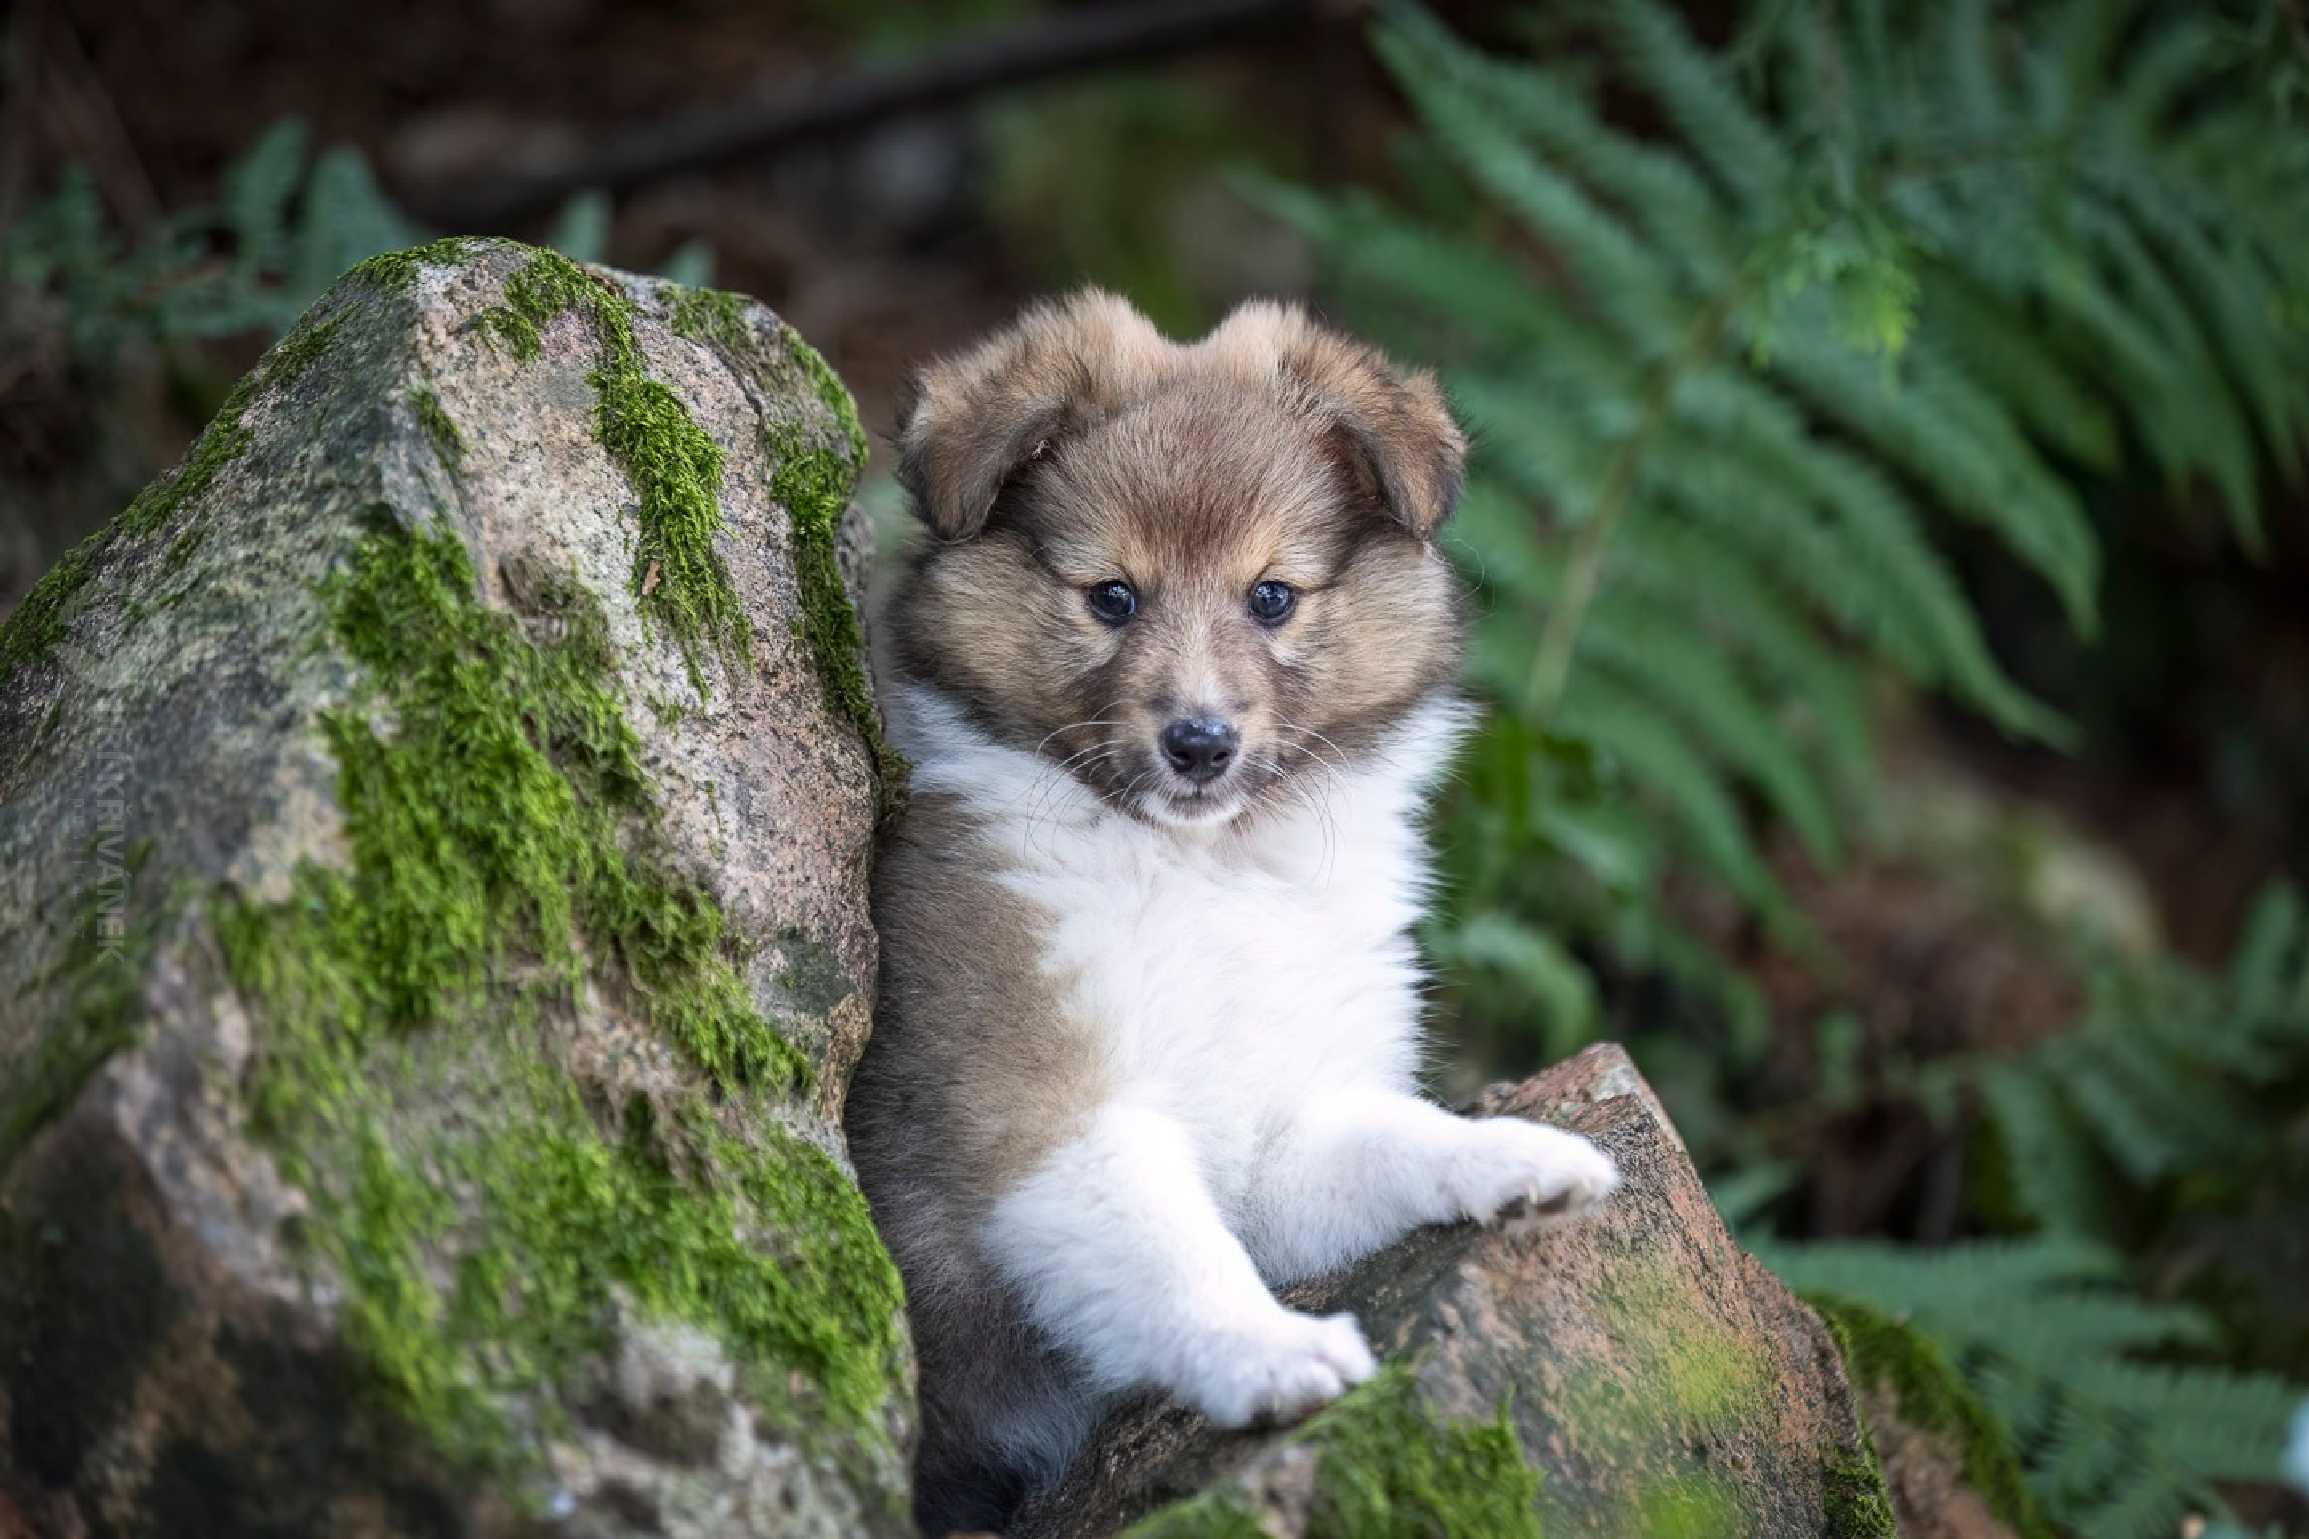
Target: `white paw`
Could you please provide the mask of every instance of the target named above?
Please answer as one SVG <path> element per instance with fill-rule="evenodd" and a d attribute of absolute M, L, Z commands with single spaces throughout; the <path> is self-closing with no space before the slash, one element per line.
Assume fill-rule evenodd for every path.
<path fill-rule="evenodd" d="M 1355 1320 L 1348 1314 L 1320 1317 L 1279 1309 L 1252 1327 L 1218 1332 L 1204 1344 L 1199 1382 L 1181 1387 L 1180 1397 L 1220 1426 L 1239 1427 L 1268 1422 L 1287 1423 L 1300 1419 L 1376 1373 L 1376 1362 Z"/>
<path fill-rule="evenodd" d="M 1452 1158 L 1447 1174 L 1452 1197 L 1462 1213 L 1478 1221 L 1549 1221 L 1592 1212 L 1618 1184 L 1618 1173 L 1611 1159 L 1583 1136 L 1516 1118 L 1502 1117 L 1469 1123 L 1467 1142 Z"/>

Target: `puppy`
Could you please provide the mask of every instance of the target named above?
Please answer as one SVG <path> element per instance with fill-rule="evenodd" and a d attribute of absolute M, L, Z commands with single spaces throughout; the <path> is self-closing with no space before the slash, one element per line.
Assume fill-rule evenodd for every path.
<path fill-rule="evenodd" d="M 923 372 L 901 433 L 901 476 L 929 533 L 884 598 L 876 638 L 894 736 L 913 762 L 912 799 L 881 850 L 873 901 L 883 946 L 880 1014 L 849 1098 L 848 1133 L 863 1187 L 904 1278 L 921 1364 L 918 1518 L 930 1533 L 999 1526 L 1023 1494 L 1057 1474 L 1113 1397 L 1151 1385 L 1227 1426 L 1299 1417 L 1375 1371 L 1354 1319 L 1294 1313 L 1271 1290 L 1352 1263 L 1419 1225 L 1491 1217 L 1519 1199 L 1546 1213 L 1591 1208 L 1616 1182 L 1610 1161 L 1581 1137 L 1518 1120 L 1462 1120 L 1417 1094 L 1421 969 L 1408 934 L 1429 883 L 1421 811 L 1470 715 L 1453 690 L 1461 646 L 1461 591 L 1433 539 L 1457 498 L 1465 444 L 1435 383 L 1279 304 L 1247 303 L 1198 344 L 1173 345 L 1122 300 L 1094 291 L 1031 311 L 1008 332 Z"/>

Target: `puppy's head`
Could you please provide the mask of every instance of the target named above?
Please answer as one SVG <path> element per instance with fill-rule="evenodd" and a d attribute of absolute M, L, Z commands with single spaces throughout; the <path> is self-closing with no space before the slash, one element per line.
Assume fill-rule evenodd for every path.
<path fill-rule="evenodd" d="M 1460 644 L 1459 587 L 1431 541 L 1458 497 L 1465 444 L 1432 377 L 1395 369 L 1377 352 L 1319 326 L 1296 307 L 1247 303 L 1198 344 L 1171 344 L 1123 300 L 1093 290 L 1039 309 L 973 351 L 923 370 L 901 429 L 901 475 L 930 534 L 885 615 L 900 670 L 950 693 L 997 739 L 1041 754 L 1134 816 L 1171 824 L 1218 823 L 1368 753 L 1394 722 L 1455 673 Z"/>

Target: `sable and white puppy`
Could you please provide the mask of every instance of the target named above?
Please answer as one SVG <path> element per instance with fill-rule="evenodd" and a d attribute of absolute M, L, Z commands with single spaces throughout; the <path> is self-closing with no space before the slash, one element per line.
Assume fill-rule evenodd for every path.
<path fill-rule="evenodd" d="M 882 849 L 873 902 L 883 945 L 880 1017 L 849 1098 L 849 1141 L 876 1218 L 904 1276 L 923 1377 L 918 1515 L 929 1531 L 997 1525 L 1022 1493 L 1058 1472 L 1112 1396 L 1154 1385 L 1228 1426 L 1303 1415 L 1375 1370 L 1355 1321 L 1293 1312 L 1270 1290 L 1353 1262 L 1421 1224 L 1492 1217 L 1519 1198 L 1541 1212 L 1588 1209 L 1614 1186 L 1612 1163 L 1580 1137 L 1522 1121 L 1457 1118 L 1417 1094 L 1421 971 L 1408 935 L 1428 883 L 1420 816 L 1469 714 L 1455 694 L 1462 595 L 1432 537 L 1457 498 L 1465 443 L 1435 383 L 1281 305 L 1248 303 L 1196 345 L 1174 345 L 1120 299 L 1086 291 L 923 373 L 902 433 L 902 475 L 930 532 L 882 603 L 877 647 L 894 734 L 915 765 L 910 805 Z"/>

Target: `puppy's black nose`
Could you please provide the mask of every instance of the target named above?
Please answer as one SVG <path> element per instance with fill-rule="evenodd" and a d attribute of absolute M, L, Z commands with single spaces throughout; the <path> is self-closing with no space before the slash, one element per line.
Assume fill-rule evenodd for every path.
<path fill-rule="evenodd" d="M 1196 784 L 1204 784 L 1218 777 L 1230 766 L 1239 743 L 1239 733 L 1232 724 L 1207 718 L 1186 718 L 1171 722 L 1161 731 L 1160 744 L 1164 757 L 1174 770 Z"/>

